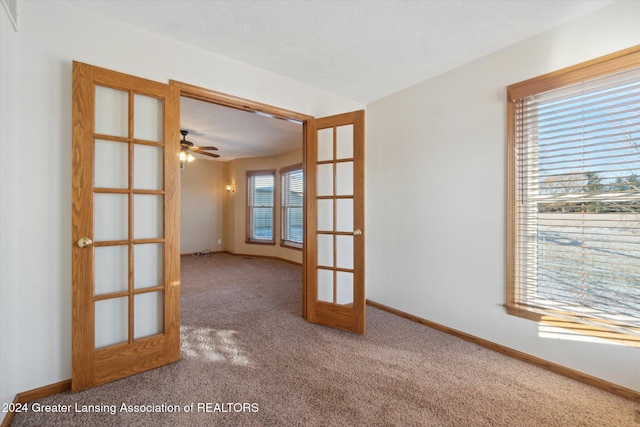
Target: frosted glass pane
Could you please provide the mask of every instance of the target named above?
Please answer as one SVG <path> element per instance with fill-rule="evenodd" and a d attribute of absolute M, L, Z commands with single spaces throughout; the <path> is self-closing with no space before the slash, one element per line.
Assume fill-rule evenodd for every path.
<path fill-rule="evenodd" d="M 128 196 L 124 194 L 95 193 L 94 196 L 94 241 L 128 240 Z"/>
<path fill-rule="evenodd" d="M 134 149 L 134 183 L 133 187 L 136 189 L 163 190 L 163 149 L 158 147 L 135 144 Z"/>
<path fill-rule="evenodd" d="M 95 111 L 95 133 L 114 136 L 128 137 L 128 92 L 100 86 L 96 86 Z"/>
<path fill-rule="evenodd" d="M 333 200 L 319 199 L 317 202 L 317 229 L 320 231 L 333 231 Z"/>
<path fill-rule="evenodd" d="M 336 199 L 337 206 L 336 213 L 336 231 L 349 232 L 353 231 L 353 199 Z"/>
<path fill-rule="evenodd" d="M 323 164 L 317 166 L 317 195 L 320 196 L 333 195 L 333 164 Z"/>
<path fill-rule="evenodd" d="M 333 267 L 333 235 L 317 235 L 318 257 L 318 265 L 323 266 L 329 267 Z"/>
<path fill-rule="evenodd" d="M 348 125 L 344 126 L 341 126 L 336 129 L 336 159 L 353 158 L 353 125 Z"/>
<path fill-rule="evenodd" d="M 134 288 L 138 289 L 143 288 L 159 286 L 163 284 L 163 245 L 159 243 L 141 244 L 134 245 Z"/>
<path fill-rule="evenodd" d="M 95 301 L 95 347 L 100 348 L 129 341 L 128 340 L 128 297 L 122 297 L 118 298 Z"/>
<path fill-rule="evenodd" d="M 138 94 L 134 95 L 134 138 L 158 142 L 163 141 L 163 101 L 160 99 Z"/>
<path fill-rule="evenodd" d="M 94 179 L 95 187 L 102 188 L 128 188 L 128 144 L 120 142 L 100 140 L 95 140 L 95 177 Z"/>
<path fill-rule="evenodd" d="M 333 271 L 328 270 L 318 269 L 317 296 L 318 301 L 321 301 L 333 303 Z"/>
<path fill-rule="evenodd" d="M 94 258 L 95 269 L 94 272 L 94 281 L 95 295 L 100 295 L 108 293 L 123 291 L 128 289 L 128 246 L 107 246 L 103 247 L 95 247 Z"/>
<path fill-rule="evenodd" d="M 353 162 L 343 162 L 336 164 L 336 195 L 353 195 Z"/>
<path fill-rule="evenodd" d="M 336 237 L 336 259 L 337 267 L 349 269 L 353 269 L 353 259 L 354 253 L 353 240 L 353 236 L 346 236 L 340 235 Z"/>
<path fill-rule="evenodd" d="M 163 197 L 160 195 L 140 195 L 138 194 L 134 196 L 134 239 L 161 238 L 163 235 Z"/>
<path fill-rule="evenodd" d="M 139 294 L 134 296 L 134 339 L 137 339 L 162 333 L 164 331 L 163 324 L 163 292 L 151 292 L 149 293 Z"/>
<path fill-rule="evenodd" d="M 336 279 L 336 304 L 347 305 L 353 303 L 353 273 L 348 272 L 344 272 L 338 271 Z"/>
<path fill-rule="evenodd" d="M 333 160 L 333 127 L 328 129 L 323 129 L 319 130 L 317 134 L 318 138 L 318 161 Z"/>

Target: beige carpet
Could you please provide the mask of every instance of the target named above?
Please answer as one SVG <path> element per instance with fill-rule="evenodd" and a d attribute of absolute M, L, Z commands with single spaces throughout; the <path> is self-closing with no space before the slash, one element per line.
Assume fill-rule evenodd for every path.
<path fill-rule="evenodd" d="M 637 404 L 376 309 L 368 307 L 368 334 L 360 336 L 310 324 L 301 318 L 301 268 L 281 261 L 217 254 L 208 258 L 182 258 L 182 360 L 173 364 L 76 394 L 64 393 L 37 401 L 41 405 L 71 405 L 72 413 L 20 413 L 15 416 L 13 426 L 203 426 L 207 425 L 254 426 L 640 426 L 633 421 Z M 180 412 L 123 412 L 122 404 L 140 409 L 178 408 Z M 104 412 L 98 413 L 76 412 L 91 404 Z"/>

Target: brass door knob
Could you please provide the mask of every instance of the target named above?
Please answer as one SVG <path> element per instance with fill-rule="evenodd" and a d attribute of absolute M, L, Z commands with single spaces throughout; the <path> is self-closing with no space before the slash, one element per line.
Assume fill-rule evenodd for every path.
<path fill-rule="evenodd" d="M 359 229 L 355 229 L 357 230 L 354 230 L 353 234 L 354 236 L 358 236 L 362 235 L 362 231 Z"/>
<path fill-rule="evenodd" d="M 90 238 L 86 237 L 82 237 L 84 238 L 80 238 L 77 242 L 78 247 L 82 248 L 89 247 L 93 244 L 93 242 Z"/>

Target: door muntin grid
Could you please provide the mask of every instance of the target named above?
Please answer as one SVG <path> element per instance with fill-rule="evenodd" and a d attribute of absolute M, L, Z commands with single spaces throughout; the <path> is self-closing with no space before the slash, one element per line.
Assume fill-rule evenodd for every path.
<path fill-rule="evenodd" d="M 94 283 L 94 343 L 96 349 L 124 343 L 131 343 L 138 339 L 162 333 L 164 329 L 164 283 L 163 279 L 164 215 L 164 130 L 163 126 L 164 104 L 162 99 L 137 93 L 96 85 L 95 91 L 94 172 Z"/>
<path fill-rule="evenodd" d="M 317 139 L 316 180 L 316 200 L 317 288 L 316 297 L 317 301 L 334 305 L 351 306 L 354 301 L 354 190 L 353 125 L 343 125 L 318 130 Z"/>

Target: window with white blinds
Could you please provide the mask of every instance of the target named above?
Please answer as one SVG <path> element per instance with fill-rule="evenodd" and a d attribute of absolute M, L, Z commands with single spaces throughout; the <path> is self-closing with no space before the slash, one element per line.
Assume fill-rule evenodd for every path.
<path fill-rule="evenodd" d="M 291 246 L 297 248 L 302 248 L 303 238 L 303 195 L 304 184 L 302 166 L 300 163 L 280 170 L 281 178 L 281 202 L 282 210 L 281 219 L 282 225 L 281 232 L 282 244 L 285 246 Z"/>
<path fill-rule="evenodd" d="M 640 337 L 640 51 L 614 55 L 579 66 L 509 87 L 509 159 L 509 270 L 507 297 L 507 311 L 535 319 L 546 316 L 588 325 L 582 332 L 607 330 L 632 337 Z"/>
<path fill-rule="evenodd" d="M 275 211 L 275 170 L 270 170 L 266 171 L 247 171 L 247 243 L 262 243 L 275 244 L 275 229 L 274 225 Z"/>

